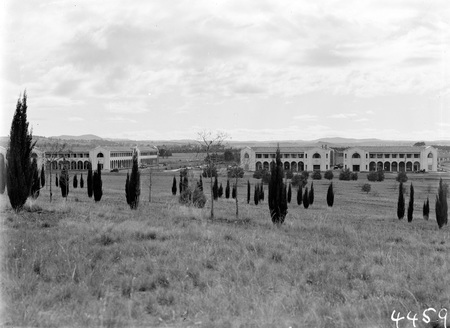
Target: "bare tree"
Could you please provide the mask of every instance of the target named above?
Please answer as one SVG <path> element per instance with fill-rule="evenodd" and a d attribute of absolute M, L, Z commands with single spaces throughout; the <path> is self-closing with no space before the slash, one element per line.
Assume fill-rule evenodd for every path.
<path fill-rule="evenodd" d="M 207 169 L 209 173 L 208 175 L 210 179 L 211 201 L 211 219 L 215 218 L 214 217 L 214 205 L 213 182 L 213 174 L 217 159 L 217 153 L 223 146 L 224 142 L 228 137 L 225 133 L 221 132 L 216 132 L 215 134 L 209 131 L 203 131 L 198 133 L 198 142 L 203 150 L 206 152 L 206 160 L 208 167 Z"/>

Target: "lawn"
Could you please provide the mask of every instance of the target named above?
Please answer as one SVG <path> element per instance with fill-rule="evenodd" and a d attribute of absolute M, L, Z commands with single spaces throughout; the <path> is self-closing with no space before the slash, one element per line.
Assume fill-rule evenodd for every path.
<path fill-rule="evenodd" d="M 141 202 L 137 210 L 130 210 L 125 201 L 125 173 L 103 173 L 103 198 L 98 204 L 87 197 L 86 189 L 71 189 L 67 201 L 61 198 L 59 190 L 54 189 L 54 201 L 49 204 L 48 189 L 44 189 L 39 198 L 18 215 L 11 210 L 6 194 L 2 196 L 2 320 L 0 324 L 7 326 L 59 327 L 64 326 L 91 327 L 345 327 L 397 327 L 391 318 L 392 312 L 405 318 L 398 323 L 398 327 L 426 327 L 427 314 L 433 320 L 439 315 L 445 319 L 445 308 L 450 308 L 450 226 L 439 230 L 435 221 L 434 202 L 440 174 L 411 175 L 407 184 L 406 203 L 411 179 L 415 189 L 414 219 L 411 223 L 396 218 L 398 183 L 388 173 L 384 182 L 371 183 L 371 191 L 367 194 L 360 189 L 367 180 L 361 173 L 358 181 L 340 181 L 334 178 L 335 198 L 333 209 L 326 206 L 327 180 L 314 180 L 315 202 L 307 210 L 295 203 L 295 189 L 285 222 L 280 228 L 272 225 L 266 199 L 261 205 L 253 205 L 253 184 L 257 181 L 247 174 L 239 183 L 238 195 L 240 217 L 235 217 L 235 200 L 221 199 L 214 203 L 215 217 L 211 221 L 209 201 L 204 209 L 182 206 L 171 192 L 172 180 L 176 172 L 153 172 L 151 179 L 151 204 L 149 200 L 149 172 L 143 170 L 141 180 Z M 427 222 L 422 217 L 422 204 L 430 196 L 431 216 Z M 252 197 L 249 205 L 246 199 L 247 179 L 252 183 Z M 209 184 L 203 179 L 204 189 L 209 199 Z M 191 184 L 198 179 L 199 171 L 190 176 Z M 411 319 L 416 314 L 417 322 L 405 319 L 409 311 Z M 218 181 L 226 185 L 226 177 L 220 177 Z M 424 313 L 429 307 L 437 310 Z"/>

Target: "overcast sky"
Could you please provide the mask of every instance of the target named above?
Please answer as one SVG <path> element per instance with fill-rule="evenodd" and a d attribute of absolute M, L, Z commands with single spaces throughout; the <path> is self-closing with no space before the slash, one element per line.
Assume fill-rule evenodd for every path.
<path fill-rule="evenodd" d="M 200 130 L 224 131 L 233 140 L 308 140 L 324 137 L 341 137 L 422 140 L 450 139 L 450 0 L 300 1 L 166 1 L 140 1 L 8 0 L 2 2 L 2 60 L 1 89 L 2 135 L 9 134 L 10 124 L 18 97 L 25 88 L 28 94 L 28 117 L 35 135 L 94 134 L 104 137 L 140 139 L 195 139 Z"/>

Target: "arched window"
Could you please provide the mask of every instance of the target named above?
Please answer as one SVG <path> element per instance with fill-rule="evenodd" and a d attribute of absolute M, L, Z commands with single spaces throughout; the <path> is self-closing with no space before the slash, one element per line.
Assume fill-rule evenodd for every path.
<path fill-rule="evenodd" d="M 249 158 L 249 154 L 247 153 L 245 153 L 244 156 L 244 158 L 248 159 Z"/>
<path fill-rule="evenodd" d="M 315 153 L 313 156 L 313 158 L 321 158 L 321 155 L 319 153 Z"/>
<path fill-rule="evenodd" d="M 433 154 L 431 153 L 429 153 L 427 157 L 429 158 L 433 158 Z"/>
<path fill-rule="evenodd" d="M 360 154 L 358 153 L 354 153 L 352 156 L 352 158 L 361 158 Z"/>
<path fill-rule="evenodd" d="M 104 157 L 103 153 L 98 153 L 97 156 L 97 158 L 103 158 Z"/>

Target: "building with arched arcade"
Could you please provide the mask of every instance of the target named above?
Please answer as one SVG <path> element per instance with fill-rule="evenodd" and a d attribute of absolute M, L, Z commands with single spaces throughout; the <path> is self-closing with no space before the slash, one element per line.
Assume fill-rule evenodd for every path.
<path fill-rule="evenodd" d="M 365 171 L 383 170 L 390 172 L 395 172 L 404 171 L 408 172 L 415 171 L 437 171 L 437 149 L 430 146 L 366 146 L 362 147 L 354 147 L 344 150 L 343 155 L 343 161 L 344 169 L 349 169 L 354 172 Z"/>
<path fill-rule="evenodd" d="M 333 164 L 332 161 L 333 150 L 329 149 L 325 146 L 319 147 L 313 146 L 311 147 L 280 147 L 281 160 L 285 170 L 300 171 L 309 171 L 318 170 L 322 171 L 329 170 Z M 241 165 L 245 171 L 254 171 L 262 169 L 269 169 L 271 161 L 275 161 L 276 155 L 277 147 L 246 147 L 241 150 Z"/>

